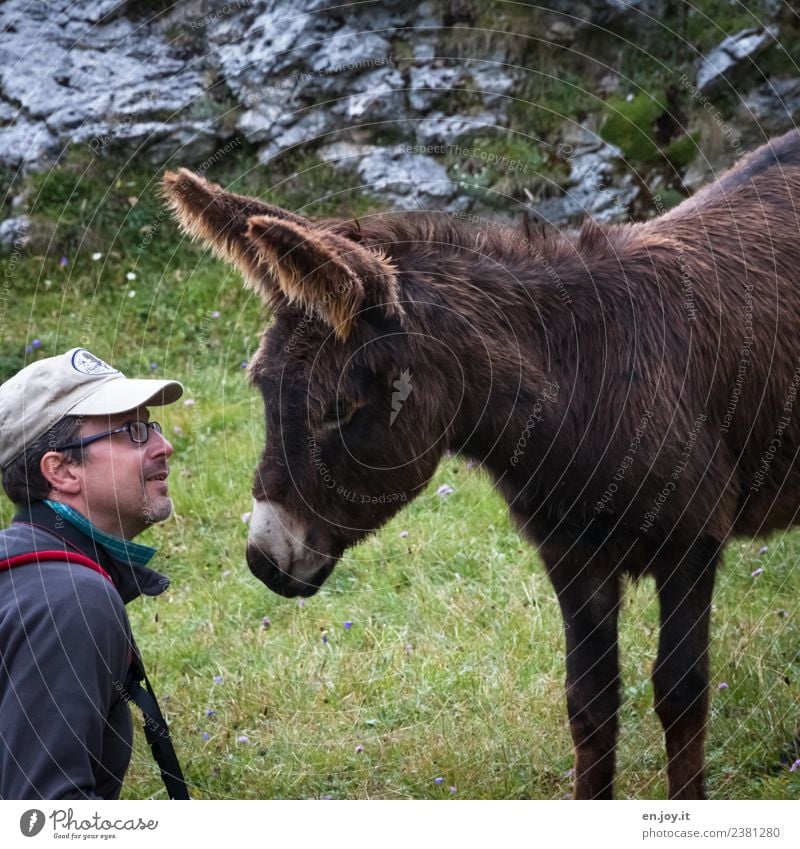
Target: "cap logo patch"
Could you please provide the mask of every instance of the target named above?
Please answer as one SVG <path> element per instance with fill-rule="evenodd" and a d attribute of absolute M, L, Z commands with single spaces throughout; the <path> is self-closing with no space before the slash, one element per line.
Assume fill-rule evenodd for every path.
<path fill-rule="evenodd" d="M 103 361 L 83 348 L 74 353 L 72 360 L 72 366 L 77 372 L 91 376 L 100 376 L 112 374 L 119 374 L 118 370 Z"/>

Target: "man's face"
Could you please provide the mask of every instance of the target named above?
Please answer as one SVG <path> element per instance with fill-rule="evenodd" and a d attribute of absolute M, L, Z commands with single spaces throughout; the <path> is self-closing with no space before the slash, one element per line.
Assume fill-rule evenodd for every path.
<path fill-rule="evenodd" d="M 147 443 L 135 444 L 126 431 L 96 441 L 83 449 L 84 464 L 75 470 L 82 478 L 87 518 L 97 527 L 109 533 L 131 539 L 151 524 L 165 520 L 172 513 L 172 501 L 168 494 L 167 477 L 169 471 L 168 460 L 174 449 L 164 436 L 150 429 Z M 84 438 L 118 428 L 134 420 L 149 421 L 151 415 L 145 407 L 134 411 L 112 416 L 86 417 L 78 438 Z"/>

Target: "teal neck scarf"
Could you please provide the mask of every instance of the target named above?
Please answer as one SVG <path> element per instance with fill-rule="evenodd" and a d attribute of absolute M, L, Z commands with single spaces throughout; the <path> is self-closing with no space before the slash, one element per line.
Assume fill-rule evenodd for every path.
<path fill-rule="evenodd" d="M 146 566 L 152 558 L 156 552 L 155 548 L 136 543 L 107 533 L 94 526 L 89 520 L 76 510 L 61 503 L 45 499 L 46 504 L 60 516 L 106 549 L 111 556 L 123 563 L 128 563 L 134 566 Z"/>

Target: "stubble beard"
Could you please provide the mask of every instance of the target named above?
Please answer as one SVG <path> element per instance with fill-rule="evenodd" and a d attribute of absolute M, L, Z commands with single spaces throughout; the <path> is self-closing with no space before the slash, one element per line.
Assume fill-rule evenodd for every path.
<path fill-rule="evenodd" d="M 143 522 L 148 526 L 162 522 L 169 518 L 173 511 L 173 503 L 171 497 L 165 495 L 146 499 L 142 514 Z"/>

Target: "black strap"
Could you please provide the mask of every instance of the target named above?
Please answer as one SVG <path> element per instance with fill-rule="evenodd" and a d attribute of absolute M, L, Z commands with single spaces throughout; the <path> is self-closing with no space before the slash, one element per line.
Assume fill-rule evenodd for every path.
<path fill-rule="evenodd" d="M 172 741 L 167 723 L 160 709 L 157 699 L 147 676 L 137 646 L 132 642 L 132 659 L 128 681 L 126 685 L 128 694 L 141 710 L 144 720 L 143 725 L 145 736 L 160 770 L 161 776 L 170 799 L 177 800 L 186 800 L 191 799 Z"/>
<path fill-rule="evenodd" d="M 146 675 L 140 653 L 131 637 L 131 661 L 125 688 L 128 697 L 141 708 L 144 719 L 143 726 L 146 738 L 154 758 L 159 766 L 162 778 L 170 799 L 191 799 L 171 738 L 168 726 L 158 704 L 156 696 Z M 32 562 L 38 562 L 40 558 L 38 553 L 34 551 L 5 561 L 0 562 L 0 568 L 10 568 Z"/>

